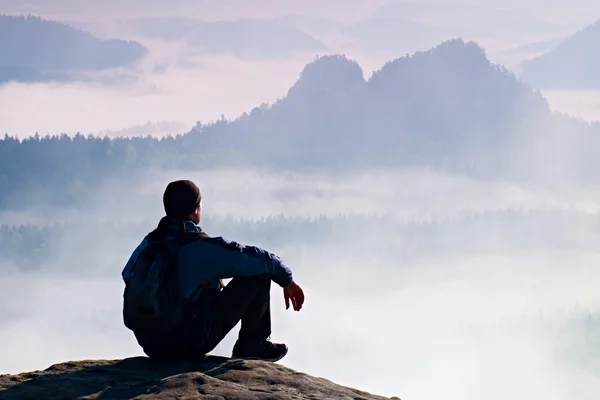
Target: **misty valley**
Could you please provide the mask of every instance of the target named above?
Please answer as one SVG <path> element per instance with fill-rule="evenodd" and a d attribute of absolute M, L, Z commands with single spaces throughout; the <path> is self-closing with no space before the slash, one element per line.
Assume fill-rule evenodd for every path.
<path fill-rule="evenodd" d="M 494 62 L 485 45 L 451 34 L 462 21 L 453 7 L 378 2 L 379 8 L 359 20 L 338 21 L 321 16 L 287 15 L 210 21 L 192 15 L 163 17 L 149 12 L 162 6 L 148 2 L 147 15 L 129 14 L 102 24 L 89 15 L 75 26 L 98 27 L 98 33 L 35 17 L 0 15 L 0 89 L 0 304 L 0 375 L 37 370 L 67 360 L 126 358 L 142 354 L 135 339 L 123 325 L 123 269 L 133 251 L 164 214 L 162 199 L 166 184 L 176 179 L 192 179 L 202 191 L 202 228 L 208 234 L 267 249 L 287 261 L 307 294 L 304 309 L 296 315 L 286 310 L 280 287 L 270 288 L 274 338 L 291 346 L 284 365 L 352 387 L 404 399 L 597 399 L 600 388 L 600 295 L 597 281 L 600 262 L 600 124 L 553 109 L 542 89 L 594 89 L 593 60 L 582 59 L 581 50 L 600 26 L 596 22 L 563 41 L 552 38 L 541 27 L 530 43 L 510 43 L 512 48 L 548 50 L 543 55 L 516 63 L 524 70 Z M 226 76 L 240 75 L 230 86 L 248 98 L 213 118 L 201 113 L 205 104 L 240 100 L 225 93 L 228 79 L 214 80 L 211 68 Z M 354 59 L 343 48 L 383 52 L 384 62 Z M 9 131 L 33 125 L 19 125 L 37 119 L 55 124 L 24 135 Z M 235 328 L 213 352 L 228 357 L 236 338 Z M 122 121 L 144 117 L 128 129 L 100 120 L 114 112 Z M 98 112 L 94 128 L 55 130 L 54 125 L 86 123 Z M 48 10 L 49 2 L 33 1 L 38 10 Z M 283 79 L 270 72 L 291 67 Z M 423 49 L 409 53 L 400 51 L 422 43 Z M 412 31 L 420 33 L 414 44 L 406 41 Z M 183 86 L 195 86 L 198 92 L 177 92 Z M 175 114 L 163 104 L 181 104 Z M 481 25 L 468 25 L 468 32 L 481 31 Z M 20 41 L 1 40 L 10 35 L 24 38 Z M 367 65 L 378 65 L 369 75 Z"/>
<path fill-rule="evenodd" d="M 273 313 L 277 318 L 278 334 L 303 351 L 288 355 L 290 365 L 372 390 L 397 392 L 397 386 L 422 397 L 439 395 L 436 388 L 425 389 L 420 381 L 425 375 L 466 396 L 474 389 L 473 376 L 479 376 L 475 389 L 486 396 L 499 375 L 511 380 L 526 379 L 533 397 L 542 392 L 554 395 L 579 393 L 593 385 L 600 350 L 595 335 L 600 326 L 593 276 L 600 258 L 595 248 L 600 238 L 600 219 L 596 210 L 585 204 L 562 208 L 554 204 L 570 202 L 559 192 L 540 194 L 521 186 L 523 202 L 517 194 L 501 199 L 494 192 L 520 192 L 508 184 L 496 189 L 492 183 L 462 182 L 463 191 L 457 192 L 451 177 L 419 174 L 381 174 L 385 179 L 361 179 L 357 172 L 354 185 L 340 178 L 330 180 L 314 175 L 270 176 L 239 171 L 245 185 L 230 185 L 236 171 L 187 171 L 185 175 L 207 183 L 206 214 L 202 226 L 207 232 L 267 248 L 289 261 L 305 281 L 311 307 L 319 308 L 303 317 L 299 328 L 285 312 L 278 291 L 273 290 Z M 137 354 L 131 337 L 121 327 L 120 315 L 122 286 L 118 273 L 143 235 L 155 227 L 160 210 L 158 182 L 142 181 L 129 187 L 126 201 L 110 201 L 124 189 L 116 181 L 98 189 L 96 199 L 74 209 L 40 205 L 40 210 L 3 210 L 0 231 L 3 323 L 0 332 L 3 340 L 14 341 L 25 336 L 32 340 L 28 357 L 22 350 L 5 352 L 3 368 L 8 372 L 31 369 L 61 358 L 99 358 L 109 354 L 120 357 Z M 373 373 L 365 374 L 343 366 L 357 361 L 377 364 Z M 215 351 L 225 355 L 234 338 L 231 334 Z M 494 392 L 504 396 L 512 392 L 513 385 Z M 424 204 L 428 198 L 441 199 L 440 203 Z M 453 194 L 442 193 L 445 184 Z"/>

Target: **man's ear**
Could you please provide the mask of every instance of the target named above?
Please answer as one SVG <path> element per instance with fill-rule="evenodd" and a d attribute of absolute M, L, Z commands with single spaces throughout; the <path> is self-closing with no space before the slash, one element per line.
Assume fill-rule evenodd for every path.
<path fill-rule="evenodd" d="M 202 217 L 201 203 L 200 203 L 196 210 L 196 214 L 198 218 L 198 223 L 199 223 Z"/>

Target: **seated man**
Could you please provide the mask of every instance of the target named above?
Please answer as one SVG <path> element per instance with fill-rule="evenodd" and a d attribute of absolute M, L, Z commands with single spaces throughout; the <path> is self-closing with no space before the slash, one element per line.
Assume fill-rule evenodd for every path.
<path fill-rule="evenodd" d="M 196 236 L 195 240 L 185 242 L 178 248 L 175 266 L 177 285 L 180 295 L 185 301 L 187 309 L 182 323 L 167 332 L 149 329 L 131 328 L 139 344 L 150 358 L 185 358 L 202 356 L 213 350 L 235 325 L 241 320 L 241 328 L 232 353 L 233 357 L 258 359 L 276 361 L 285 356 L 288 350 L 285 344 L 272 343 L 268 340 L 271 334 L 270 297 L 271 280 L 282 287 L 287 310 L 291 301 L 294 311 L 300 311 L 304 301 L 303 291 L 292 278 L 292 272 L 279 257 L 255 246 L 247 246 L 218 237 L 208 237 L 199 226 L 202 213 L 200 189 L 191 181 L 180 180 L 169 183 L 163 195 L 163 202 L 166 216 L 162 218 L 157 228 L 147 235 L 131 256 L 122 273 L 127 289 L 130 278 L 142 253 L 156 237 L 178 238 L 184 236 Z M 221 279 L 234 278 L 224 287 Z"/>

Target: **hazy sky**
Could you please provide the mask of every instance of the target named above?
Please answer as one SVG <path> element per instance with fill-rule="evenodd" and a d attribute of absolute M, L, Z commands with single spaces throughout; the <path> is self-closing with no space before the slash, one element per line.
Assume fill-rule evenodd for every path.
<path fill-rule="evenodd" d="M 115 0 L 108 0 L 101 5 L 91 0 L 30 0 L 26 1 L 16 0 L 2 0 L 0 11 L 9 12 L 22 12 L 31 11 L 52 13 L 56 15 L 91 16 L 98 17 L 98 11 L 102 11 L 101 15 L 115 16 L 144 15 L 161 13 L 202 15 L 206 18 L 217 18 L 249 16 L 281 15 L 294 13 L 332 17 L 343 19 L 356 19 L 376 10 L 379 6 L 398 3 L 452 7 L 468 5 L 491 9 L 512 9 L 532 12 L 537 10 L 540 15 L 557 15 L 562 12 L 565 16 L 582 15 L 587 11 L 597 9 L 598 5 L 592 0 L 552 0 L 523 2 L 515 0 L 500 1 L 496 0 L 433 0 L 407 1 L 381 0 L 329 0 L 325 2 L 314 0 L 308 0 L 301 2 L 284 2 L 276 0 L 254 0 L 250 1 L 236 0 L 221 1 L 217 0 L 174 0 L 167 3 L 160 0 L 133 0 L 126 2 Z"/>
<path fill-rule="evenodd" d="M 138 2 L 47 1 L 38 0 L 24 1 L 0 0 L 0 11 L 13 14 L 29 13 L 72 23 L 102 37 L 117 37 L 138 40 L 152 51 L 147 59 L 137 68 L 117 72 L 126 80 L 116 84 L 73 83 L 68 85 L 42 84 L 11 84 L 0 87 L 0 131 L 23 137 L 34 133 L 95 132 L 121 129 L 150 122 L 175 121 L 190 127 L 198 120 L 205 122 L 219 118 L 221 114 L 233 118 L 263 102 L 269 103 L 284 95 L 297 78 L 304 65 L 323 52 L 308 52 L 270 60 L 260 59 L 244 60 L 230 56 L 207 55 L 182 43 L 167 43 L 142 37 L 123 27 L 123 20 L 139 16 L 164 16 L 175 15 L 217 20 L 253 17 L 271 17 L 295 14 L 314 16 L 351 23 L 360 22 L 376 14 L 378 7 L 387 4 L 401 4 L 388 1 L 330 1 L 326 2 L 236 1 L 178 1 L 166 3 L 162 1 Z M 447 26 L 449 34 L 457 29 L 466 32 L 465 40 L 474 39 L 482 44 L 493 61 L 511 65 L 536 54 L 503 52 L 527 43 L 564 37 L 596 20 L 590 17 L 600 6 L 590 1 L 572 2 L 532 2 L 423 2 L 410 15 L 433 15 L 430 10 L 437 11 L 446 19 L 437 18 L 430 24 Z M 366 52 L 347 39 L 334 34 L 322 38 L 333 52 L 341 52 L 361 63 L 367 77 L 386 62 L 405 53 L 400 51 Z M 555 107 L 589 119 L 597 116 L 593 109 L 599 100 L 595 93 L 578 97 L 580 104 L 574 106 L 567 93 L 552 94 L 548 95 Z M 405 51 L 428 50 L 417 46 L 409 46 Z M 465 4 L 470 5 L 463 13 L 457 13 Z M 414 9 L 407 1 L 402 9 Z"/>

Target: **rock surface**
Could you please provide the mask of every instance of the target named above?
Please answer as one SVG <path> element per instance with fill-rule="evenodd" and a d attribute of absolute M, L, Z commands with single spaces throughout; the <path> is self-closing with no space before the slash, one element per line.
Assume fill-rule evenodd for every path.
<path fill-rule="evenodd" d="M 300 373 L 278 364 L 259 361 L 238 360 L 209 356 L 202 360 L 160 364 L 142 356 L 120 360 L 91 360 L 68 362 L 54 365 L 45 370 L 12 375 L 0 375 L 0 400 L 17 399 L 104 399 L 208 399 L 212 400 L 229 399 L 243 400 L 258 399 L 304 399 L 401 400 L 396 397 L 389 399 L 339 385 L 327 380 Z"/>

